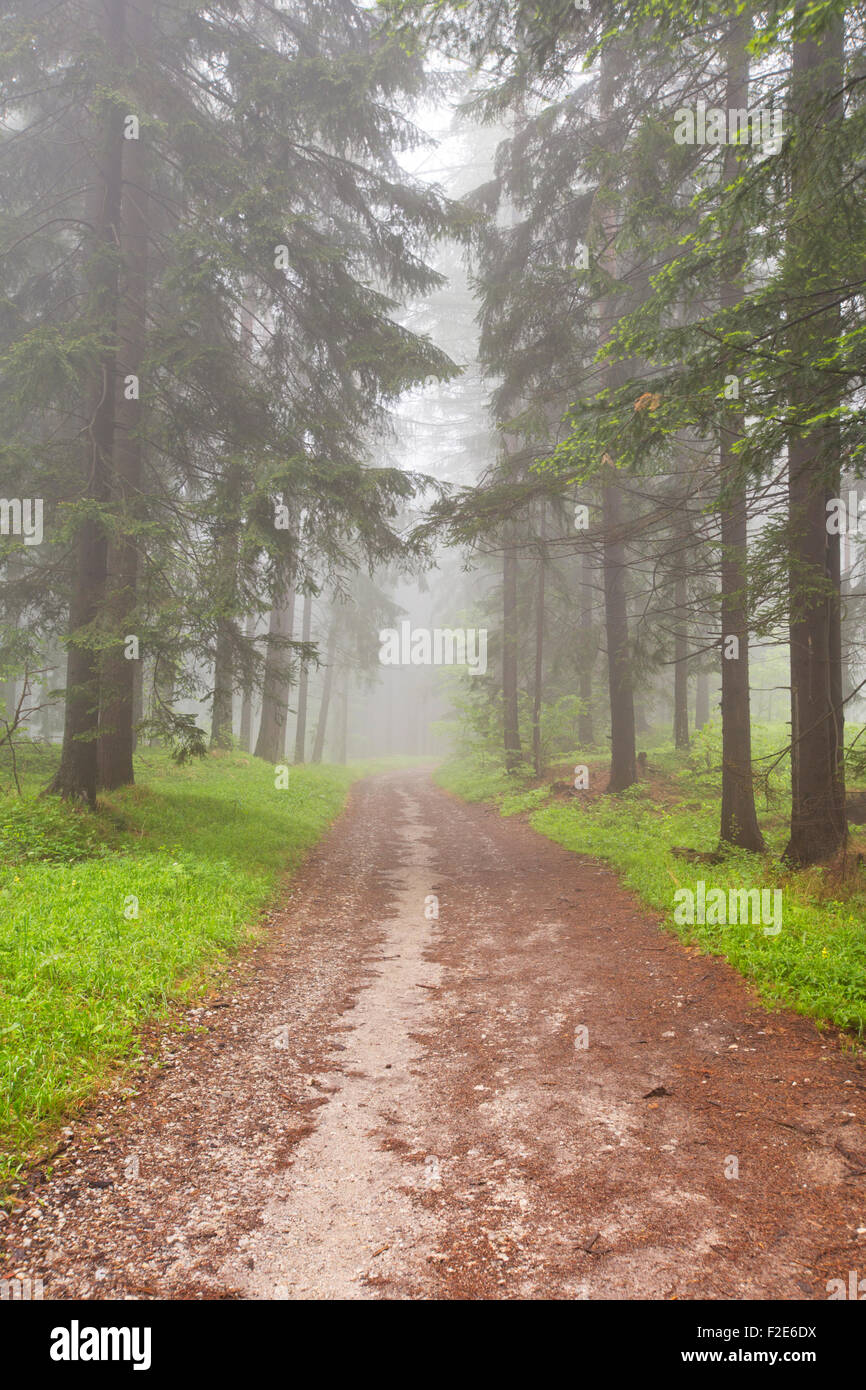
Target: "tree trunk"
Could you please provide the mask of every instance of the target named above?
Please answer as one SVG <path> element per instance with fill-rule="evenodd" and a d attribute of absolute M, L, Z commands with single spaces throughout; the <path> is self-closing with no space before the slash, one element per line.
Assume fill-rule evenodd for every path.
<path fill-rule="evenodd" d="M 733 446 L 744 430 L 743 412 L 732 409 L 720 426 L 720 481 L 723 498 L 720 517 L 722 650 L 721 655 L 722 782 L 720 840 L 757 853 L 765 848 L 755 809 L 752 767 L 749 671 L 749 616 L 747 570 L 747 503 L 746 484 Z M 745 14 L 731 20 L 728 39 L 727 102 L 729 110 L 748 105 L 749 63 L 746 49 L 752 24 Z M 739 279 L 743 255 L 736 253 L 719 291 L 722 309 L 734 307 L 742 295 Z M 740 175 L 736 146 L 728 145 L 724 158 L 724 178 L 730 184 Z"/>
<path fill-rule="evenodd" d="M 235 613 L 237 598 L 237 576 L 239 535 L 237 514 L 242 484 L 240 469 L 235 465 L 229 465 L 222 499 L 216 499 L 214 506 L 218 509 L 218 519 L 214 529 L 216 553 L 216 637 L 210 746 L 211 750 L 231 748 L 233 727 L 234 663 L 236 638 Z"/>
<path fill-rule="evenodd" d="M 322 761 L 333 682 L 335 662 L 338 623 L 335 616 L 332 621 L 327 644 L 325 673 L 312 758 L 312 763 L 317 764 Z"/>
<path fill-rule="evenodd" d="M 578 738 L 581 749 L 591 746 L 594 740 L 592 708 L 593 686 L 593 673 L 596 653 L 593 619 L 593 608 L 592 565 L 590 551 L 584 550 L 581 559 L 580 630 L 580 650 L 578 656 L 578 691 L 581 707 L 578 719 Z"/>
<path fill-rule="evenodd" d="M 261 721 L 254 755 L 272 763 L 280 762 L 285 753 L 286 729 L 292 670 L 291 652 L 286 644 L 291 640 L 293 630 L 295 593 L 295 565 L 283 560 L 277 565 L 273 600 L 274 604 L 270 616 L 262 700 Z"/>
<path fill-rule="evenodd" d="M 350 681 L 350 669 L 346 667 L 342 684 L 341 696 L 338 755 L 338 762 L 342 765 L 346 765 L 348 761 L 348 724 Z"/>
<path fill-rule="evenodd" d="M 309 683 L 307 663 L 302 659 L 299 677 L 294 759 L 295 764 L 305 763 L 306 737 L 306 727 Z M 312 595 L 308 589 L 304 596 L 304 602 L 302 622 L 302 643 L 309 643 L 311 634 L 312 614 Z"/>
<path fill-rule="evenodd" d="M 103 92 L 98 120 L 96 165 L 87 197 L 87 220 L 92 251 L 87 271 L 95 324 L 108 342 L 96 365 L 93 382 L 85 408 L 88 420 L 84 435 L 84 499 L 90 504 L 88 517 L 77 526 L 69 617 L 64 732 L 60 765 L 47 790 L 70 799 L 83 799 L 92 805 L 96 798 L 99 695 L 99 664 L 96 627 L 100 619 L 106 581 L 107 539 L 104 524 L 97 511 L 107 502 L 114 438 L 114 397 L 118 285 L 117 260 L 124 145 L 122 112 L 116 101 Z M 125 0 L 106 0 L 101 7 L 107 49 L 117 61 L 122 51 L 125 22 Z"/>
<path fill-rule="evenodd" d="M 856 631 L 850 619 L 849 605 L 852 595 L 852 570 L 849 538 L 847 534 L 842 538 L 841 572 L 840 577 L 841 618 L 840 633 L 842 644 L 841 673 L 843 705 L 851 697 L 853 689 L 851 670 L 851 655 L 853 646 L 856 640 Z"/>
<path fill-rule="evenodd" d="M 606 642 L 607 646 L 611 728 L 611 767 L 607 791 L 614 793 L 625 789 L 637 780 L 634 698 L 629 646 L 626 589 L 626 548 L 621 536 L 621 493 L 618 485 L 610 476 L 610 472 L 603 488 L 603 525 L 604 531 L 603 554 Z"/>
<path fill-rule="evenodd" d="M 513 772 L 521 762 L 522 752 L 519 727 L 518 676 L 518 554 L 513 539 L 513 523 L 509 523 L 508 534 L 503 555 L 503 634 L 502 673 L 504 736 L 504 745 L 507 769 Z"/>
<path fill-rule="evenodd" d="M 386 755 L 391 755 L 394 750 L 394 684 L 392 671 L 386 670 L 384 680 L 386 691 L 386 714 L 385 747 Z"/>
<path fill-rule="evenodd" d="M 217 623 L 217 634 L 214 670 L 214 684 L 210 746 L 211 750 L 230 748 L 232 740 L 233 697 L 233 683 L 234 661 L 233 656 L 234 632 L 231 620 L 221 616 Z"/>
<path fill-rule="evenodd" d="M 633 681 L 628 628 L 627 593 L 627 554 L 622 528 L 622 495 L 615 467 L 611 462 L 605 465 L 602 493 L 603 567 L 606 636 L 611 727 L 611 766 L 607 792 L 621 792 L 637 780 Z M 602 57 L 600 81 L 600 115 L 603 122 L 609 122 L 624 61 L 622 51 L 612 46 Z M 602 206 L 600 210 L 605 242 L 599 259 L 603 269 L 614 279 L 617 273 L 617 229 L 614 209 Z M 618 318 L 617 297 L 611 293 L 601 305 L 601 344 L 606 342 Z M 611 361 L 607 368 L 607 386 L 613 391 L 620 383 L 623 365 Z"/>
<path fill-rule="evenodd" d="M 790 837 L 784 857 L 802 866 L 831 858 L 847 839 L 844 775 L 844 708 L 842 703 L 840 559 L 839 534 L 828 535 L 826 501 L 840 491 L 838 427 L 828 424 L 793 433 L 788 450 L 789 511 L 791 532 L 790 633 L 792 749 L 792 805 Z M 797 207 L 805 185 L 814 175 L 815 143 L 807 138 L 810 128 L 821 138 L 827 127 L 842 118 L 843 23 L 838 16 L 831 21 L 820 42 L 810 39 L 792 46 L 792 107 L 797 139 L 791 189 L 793 207 Z M 833 410 L 839 404 L 838 387 L 815 375 L 814 365 L 839 330 L 838 312 L 828 291 L 824 313 L 816 313 L 822 298 L 812 293 L 808 321 L 795 331 L 795 356 L 801 363 L 792 393 L 792 403 L 812 415 Z M 812 247 L 801 245 L 797 230 L 792 230 L 789 250 L 795 270 L 815 281 Z"/>
<path fill-rule="evenodd" d="M 707 671 L 699 670 L 696 675 L 695 696 L 695 731 L 702 729 L 709 721 L 709 680 Z"/>
<path fill-rule="evenodd" d="M 232 748 L 232 683 L 235 677 L 234 640 L 231 621 L 222 617 L 217 622 L 217 650 L 214 657 L 214 695 L 210 731 L 210 748 Z"/>
<path fill-rule="evenodd" d="M 114 643 L 102 653 L 98 753 L 98 786 L 109 790 L 133 782 L 135 672 L 144 656 L 128 657 L 125 651 L 126 638 L 135 634 L 139 555 L 134 524 L 140 513 L 143 449 L 141 427 L 140 375 L 145 353 L 147 328 L 149 164 L 145 140 L 125 141 L 120 219 L 120 269 L 115 396 L 114 470 L 110 492 L 115 529 L 107 549 L 106 626 Z M 147 69 L 152 19 L 150 0 L 140 0 L 128 9 L 128 55 L 142 68 Z"/>
<path fill-rule="evenodd" d="M 138 726 L 144 718 L 144 660 L 142 659 L 134 664 L 133 675 L 133 752 L 138 748 L 139 739 Z"/>
<path fill-rule="evenodd" d="M 674 591 L 675 619 L 674 652 L 674 744 L 677 749 L 687 749 L 690 745 L 688 711 L 688 653 L 687 608 L 687 589 L 685 576 L 680 569 L 675 580 Z"/>
<path fill-rule="evenodd" d="M 545 545 L 546 535 L 546 501 L 542 498 L 540 504 L 539 550 L 537 576 L 535 627 L 535 659 L 533 705 L 533 765 L 536 776 L 541 776 L 542 770 L 541 717 L 543 691 L 544 635 L 546 557 Z"/>
<path fill-rule="evenodd" d="M 239 741 L 241 748 L 248 753 L 252 753 L 253 694 L 254 684 L 252 668 L 250 673 L 244 681 L 242 689 L 241 716 L 240 720 Z M 256 624 L 255 617 L 251 615 L 247 617 L 244 629 L 244 638 L 248 645 L 252 645 L 255 635 Z"/>

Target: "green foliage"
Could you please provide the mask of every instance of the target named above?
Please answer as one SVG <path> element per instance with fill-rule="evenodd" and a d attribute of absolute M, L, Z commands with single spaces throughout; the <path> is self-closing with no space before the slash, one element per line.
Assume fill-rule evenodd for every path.
<path fill-rule="evenodd" d="M 0 799 L 0 861 L 6 865 L 48 861 L 62 863 L 73 863 L 109 853 L 115 837 L 110 824 L 96 820 L 89 813 L 60 805 L 48 800 L 25 801 L 4 797 Z"/>
<path fill-rule="evenodd" d="M 273 768 L 242 754 L 216 755 L 178 769 L 165 754 L 138 758 L 138 786 L 113 794 L 93 813 L 31 797 L 0 799 L 0 1146 L 6 1153 L 0 1177 L 11 1178 L 52 1127 L 92 1093 L 117 1067 L 143 1060 L 139 1028 L 148 1017 L 170 1022 L 173 1004 L 200 996 L 228 957 L 253 938 L 255 914 L 270 900 L 280 876 L 294 869 L 340 809 L 351 781 L 365 769 L 322 766 L 292 769 L 287 789 L 275 790 Z M 136 897 L 138 916 L 124 915 Z"/>
<path fill-rule="evenodd" d="M 195 717 L 160 705 L 149 719 L 141 721 L 138 731 L 142 737 L 157 740 L 167 746 L 174 761 L 180 766 L 193 760 L 205 756 L 207 752 L 207 741 L 205 731 L 200 728 Z"/>

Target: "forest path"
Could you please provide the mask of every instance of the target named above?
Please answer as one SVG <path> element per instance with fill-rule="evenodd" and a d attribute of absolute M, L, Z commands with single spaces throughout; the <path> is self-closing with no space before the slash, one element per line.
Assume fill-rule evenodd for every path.
<path fill-rule="evenodd" d="M 273 919 L 270 940 L 234 971 L 217 1002 L 188 1016 L 200 1030 L 167 1040 L 163 1067 L 140 1075 L 133 1095 L 105 1099 L 89 1109 L 49 1180 L 33 1187 L 3 1228 L 7 1273 L 44 1279 L 45 1298 L 535 1298 L 827 1298 L 826 1280 L 866 1272 L 866 1070 L 833 1039 L 791 1013 L 767 1013 L 726 963 L 691 951 L 659 928 L 599 863 L 571 855 L 519 822 L 451 798 L 417 768 L 369 779 L 353 788 L 348 809 L 309 858 Z M 439 918 L 424 915 L 429 894 L 438 897 Z"/>

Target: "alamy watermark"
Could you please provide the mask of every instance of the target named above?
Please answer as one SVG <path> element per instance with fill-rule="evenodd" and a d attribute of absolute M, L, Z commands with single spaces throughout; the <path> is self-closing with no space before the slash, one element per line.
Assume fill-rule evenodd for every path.
<path fill-rule="evenodd" d="M 134 1371 L 150 1369 L 152 1329 L 148 1327 L 131 1326 L 109 1327 L 81 1326 L 77 1319 L 73 1319 L 69 1326 L 56 1326 L 51 1333 L 50 1358 L 54 1361 L 94 1361 L 131 1362 Z"/>
<path fill-rule="evenodd" d="M 30 1277 L 15 1278 L 9 1277 L 0 1277 L 0 1301 L 42 1301 L 44 1296 L 44 1284 L 42 1278 L 31 1279 Z"/>
<path fill-rule="evenodd" d="M 855 491 L 849 491 L 846 499 L 839 497 L 829 498 L 826 503 L 826 528 L 829 535 L 855 535 L 866 536 L 866 497 L 860 499 Z"/>
<path fill-rule="evenodd" d="M 674 139 L 677 144 L 721 146 L 726 145 L 759 145 L 763 154 L 776 154 L 781 149 L 783 138 L 782 112 L 767 108 L 749 110 L 745 108 L 728 109 L 708 108 L 705 101 L 699 100 L 694 109 L 684 106 L 677 109 L 674 115 L 675 124 Z"/>
<path fill-rule="evenodd" d="M 861 1301 L 866 1300 L 866 1278 L 858 1278 L 858 1270 L 848 1270 L 847 1285 L 845 1280 L 841 1278 L 835 1278 L 827 1280 L 826 1287 L 830 1301 L 839 1300 L 848 1300 Z"/>
<path fill-rule="evenodd" d="M 44 504 L 42 498 L 0 498 L 0 535 L 10 535 L 23 536 L 25 546 L 41 544 L 43 537 L 43 516 Z"/>
<path fill-rule="evenodd" d="M 439 629 L 413 628 L 408 620 L 403 620 L 399 629 L 380 629 L 379 636 L 380 647 L 379 660 L 383 666 L 466 665 L 470 674 L 484 674 L 487 669 L 487 629 Z"/>
<path fill-rule="evenodd" d="M 699 880 L 694 889 L 680 888 L 674 894 L 674 920 L 677 925 L 750 925 L 762 925 L 765 936 L 774 936 L 780 932 L 782 923 L 782 889 L 746 889 L 707 887 L 705 881 Z"/>

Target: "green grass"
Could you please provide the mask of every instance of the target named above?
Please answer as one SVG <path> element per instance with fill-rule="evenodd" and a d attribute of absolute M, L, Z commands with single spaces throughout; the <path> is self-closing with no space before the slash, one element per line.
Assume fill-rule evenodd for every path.
<path fill-rule="evenodd" d="M 343 806 L 350 783 L 373 765 L 293 767 L 288 789 L 275 790 L 273 767 L 243 754 L 214 755 L 180 769 L 160 754 L 148 753 L 137 760 L 137 785 L 107 796 L 96 813 L 34 798 L 56 755 L 33 749 L 23 757 L 23 797 L 0 795 L 0 1152 L 0 1182 L 9 1182 L 40 1149 L 52 1129 L 123 1063 L 141 1057 L 141 1024 L 150 1017 L 169 1019 L 172 1003 L 203 992 L 228 957 L 254 938 L 257 914 L 267 904 L 282 873 L 293 870 Z"/>
<path fill-rule="evenodd" d="M 732 851 L 720 864 L 694 863 L 672 854 L 673 846 L 714 852 L 718 847 L 720 789 L 714 761 L 700 743 L 688 757 L 665 745 L 650 754 L 651 784 L 638 784 L 619 796 L 579 800 L 553 796 L 549 780 L 537 786 L 530 779 L 477 769 L 466 759 L 444 765 L 436 775 L 440 784 L 465 799 L 492 801 L 504 815 L 525 813 L 534 829 L 570 850 L 605 860 L 647 907 L 661 914 L 664 926 L 707 952 L 722 956 L 755 984 L 767 1004 L 788 1006 L 823 1023 L 835 1024 L 862 1037 L 866 1028 L 866 875 L 855 866 L 844 879 L 827 868 L 795 872 L 782 867 L 779 857 L 785 843 L 787 808 L 777 779 L 759 816 L 770 851 L 762 856 Z M 709 887 L 782 889 L 782 928 L 777 936 L 765 936 L 761 925 L 679 925 L 674 922 L 676 888 L 694 889 L 700 879 Z M 854 841 L 851 858 L 854 862 L 861 847 Z M 604 766 L 590 762 L 592 774 Z"/>

